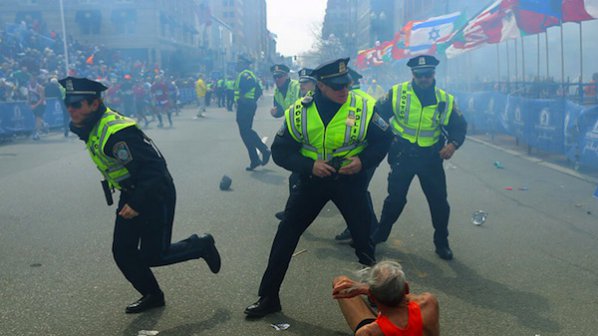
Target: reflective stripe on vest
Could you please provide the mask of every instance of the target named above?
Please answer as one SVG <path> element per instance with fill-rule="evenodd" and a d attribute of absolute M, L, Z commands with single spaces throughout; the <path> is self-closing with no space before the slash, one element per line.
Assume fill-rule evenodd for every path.
<path fill-rule="evenodd" d="M 351 92 L 347 100 L 336 113 L 328 125 L 324 126 L 319 114 L 315 102 L 308 107 L 303 106 L 300 99 L 296 101 L 294 105 L 285 111 L 285 116 L 287 127 L 292 137 L 298 142 L 302 144 L 301 154 L 314 160 L 323 160 L 327 161 L 335 157 L 349 157 L 359 155 L 367 145 L 366 139 L 367 129 L 373 113 L 373 105 L 369 104 L 367 100 Z"/>
<path fill-rule="evenodd" d="M 86 146 L 94 163 L 107 181 L 111 188 L 122 189 L 120 183 L 130 177 L 128 170 L 120 161 L 106 155 L 104 151 L 105 146 L 110 136 L 121 130 L 129 127 L 136 126 L 135 121 L 119 114 L 109 109 L 108 108 L 101 118 L 91 131 Z"/>
<path fill-rule="evenodd" d="M 286 96 L 283 97 L 282 93 L 280 91 L 276 86 L 275 90 L 274 99 L 278 104 L 282 106 L 284 110 L 288 109 L 300 96 L 300 85 L 298 81 L 294 80 L 290 80 L 289 84 L 287 89 Z"/>
<path fill-rule="evenodd" d="M 412 87 L 411 82 L 406 82 L 392 87 L 392 96 L 393 116 L 390 121 L 394 134 L 422 147 L 430 147 L 439 141 L 442 126 L 446 126 L 448 122 L 453 109 L 454 101 L 454 97 L 442 90 L 437 88 L 435 90 L 437 104 L 423 107 Z M 438 108 L 440 102 L 444 102 L 442 111 Z"/>
<path fill-rule="evenodd" d="M 234 101 L 236 102 L 240 97 L 240 86 L 239 88 L 241 78 L 245 72 L 246 73 L 249 74 L 253 79 L 255 83 L 254 87 L 250 90 L 245 93 L 243 97 L 244 98 L 252 100 L 255 98 L 255 92 L 256 90 L 255 85 L 259 85 L 258 81 L 256 77 L 253 73 L 252 71 L 246 69 L 239 73 L 235 82 L 234 87 Z"/>

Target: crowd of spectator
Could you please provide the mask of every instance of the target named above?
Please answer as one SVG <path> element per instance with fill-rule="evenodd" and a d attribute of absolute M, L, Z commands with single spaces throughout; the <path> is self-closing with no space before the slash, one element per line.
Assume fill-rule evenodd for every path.
<path fill-rule="evenodd" d="M 0 30 L 0 102 L 26 101 L 28 96 L 27 85 L 31 77 L 35 77 L 37 81 L 45 87 L 49 86 L 51 78 L 61 78 L 67 75 L 61 34 L 46 29 L 44 23 L 27 16 L 18 24 L 9 24 Z M 84 45 L 69 37 L 67 41 L 69 61 L 68 75 L 79 77 L 85 77 L 103 82 L 108 86 L 119 86 L 128 81 L 154 81 L 156 77 L 162 77 L 172 81 L 177 81 L 178 86 L 193 86 L 194 79 L 190 77 L 186 78 L 169 73 L 158 66 L 150 64 L 146 61 L 125 56 L 121 52 L 109 49 L 101 45 Z"/>

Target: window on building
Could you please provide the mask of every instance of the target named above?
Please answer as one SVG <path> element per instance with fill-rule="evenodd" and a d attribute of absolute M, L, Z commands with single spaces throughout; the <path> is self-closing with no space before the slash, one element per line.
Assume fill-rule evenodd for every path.
<path fill-rule="evenodd" d="M 137 11 L 134 9 L 116 9 L 112 11 L 111 17 L 111 21 L 116 30 L 117 33 L 122 34 L 134 34 L 137 23 Z"/>
<path fill-rule="evenodd" d="M 76 12 L 75 20 L 78 25 L 80 29 L 82 34 L 87 35 L 92 35 L 100 34 L 101 28 L 101 12 L 98 10 L 80 10 Z"/>

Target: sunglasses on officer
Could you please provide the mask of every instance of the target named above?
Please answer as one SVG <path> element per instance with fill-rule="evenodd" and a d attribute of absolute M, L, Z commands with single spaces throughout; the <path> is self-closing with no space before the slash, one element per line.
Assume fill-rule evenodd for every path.
<path fill-rule="evenodd" d="M 283 77 L 287 74 L 281 73 L 277 74 L 274 74 L 273 77 L 274 79 L 278 79 Z"/>
<path fill-rule="evenodd" d="M 423 72 L 419 73 L 417 72 L 413 72 L 413 76 L 416 78 L 432 78 L 434 76 L 435 72 L 434 71 L 430 71 L 428 72 Z"/>
<path fill-rule="evenodd" d="M 66 107 L 69 108 L 69 107 L 75 109 L 80 109 L 82 106 L 82 100 L 79 100 L 81 101 L 65 103 Z"/>
<path fill-rule="evenodd" d="M 340 84 L 326 83 L 328 84 L 324 84 L 333 90 L 336 91 L 340 91 L 344 89 L 348 89 L 351 85 L 351 83 Z"/>

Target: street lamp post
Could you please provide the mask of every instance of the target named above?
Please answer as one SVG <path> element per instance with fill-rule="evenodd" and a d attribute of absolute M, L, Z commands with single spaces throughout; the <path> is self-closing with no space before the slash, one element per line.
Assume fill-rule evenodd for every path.
<path fill-rule="evenodd" d="M 67 38 L 65 26 L 64 11 L 63 0 L 59 0 L 60 8 L 61 19 L 62 31 L 62 36 L 64 53 L 65 61 L 65 76 L 69 76 L 69 64 L 68 51 L 67 42 L 66 38 Z"/>

